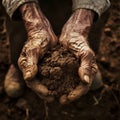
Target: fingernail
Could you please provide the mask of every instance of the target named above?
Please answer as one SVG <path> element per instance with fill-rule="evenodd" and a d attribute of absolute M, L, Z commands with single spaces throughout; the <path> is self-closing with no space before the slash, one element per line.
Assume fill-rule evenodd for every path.
<path fill-rule="evenodd" d="M 84 76 L 84 80 L 88 85 L 90 83 L 90 79 L 88 75 L 86 75 Z"/>

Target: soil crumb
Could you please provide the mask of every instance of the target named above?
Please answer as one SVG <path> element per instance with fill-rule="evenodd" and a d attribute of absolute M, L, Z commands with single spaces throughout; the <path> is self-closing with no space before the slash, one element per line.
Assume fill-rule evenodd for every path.
<path fill-rule="evenodd" d="M 59 46 L 53 49 L 51 50 L 53 51 L 48 51 L 44 58 L 40 61 L 39 68 L 39 76 L 42 84 L 44 84 L 49 90 L 56 91 L 58 95 L 66 94 L 73 90 L 74 88 L 80 84 L 80 80 L 78 75 L 78 71 L 79 63 L 77 59 L 76 59 L 74 55 L 64 48 Z"/>

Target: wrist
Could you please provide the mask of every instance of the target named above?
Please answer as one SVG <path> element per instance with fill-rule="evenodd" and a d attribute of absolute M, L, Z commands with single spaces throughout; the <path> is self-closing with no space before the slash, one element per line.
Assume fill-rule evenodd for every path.
<path fill-rule="evenodd" d="M 38 19 L 40 19 L 39 22 L 41 20 L 42 22 L 42 13 L 39 7 L 36 3 L 32 2 L 24 4 L 19 8 L 19 9 L 22 16 L 22 19 L 26 21 L 33 22 L 33 20 L 36 20 L 36 23 Z"/>
<path fill-rule="evenodd" d="M 91 10 L 87 9 L 76 9 L 73 13 L 73 15 L 76 15 L 76 19 L 83 20 L 83 19 L 87 19 L 91 22 L 89 23 L 93 23 L 95 15 L 95 12 Z"/>
<path fill-rule="evenodd" d="M 76 32 L 77 31 L 86 38 L 87 37 L 88 37 L 89 32 L 92 25 L 94 21 L 94 17 L 95 13 L 91 10 L 85 9 L 78 9 L 73 13 L 72 18 L 73 16 L 73 23 L 74 23 L 76 27 L 74 28 Z"/>
<path fill-rule="evenodd" d="M 43 16 L 41 11 L 39 7 L 36 3 L 27 3 L 23 5 L 19 8 L 19 9 L 22 16 L 23 21 L 25 25 L 26 29 L 28 33 L 28 36 L 34 36 L 34 34 L 38 33 L 44 26 L 43 20 Z"/>

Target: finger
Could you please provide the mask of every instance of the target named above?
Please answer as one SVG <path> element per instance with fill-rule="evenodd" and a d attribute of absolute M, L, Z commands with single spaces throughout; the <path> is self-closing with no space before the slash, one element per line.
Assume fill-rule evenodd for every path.
<path fill-rule="evenodd" d="M 98 68 L 96 62 L 94 52 L 93 54 L 92 50 L 88 50 L 90 51 L 85 51 L 81 56 L 81 64 L 78 70 L 78 74 L 83 83 L 87 84 L 91 84 L 94 77 L 96 73 Z"/>
<path fill-rule="evenodd" d="M 42 85 L 37 79 L 34 79 L 30 81 L 26 81 L 27 86 L 37 93 L 39 93 L 41 95 L 45 96 L 49 95 L 49 91 L 46 86 Z"/>
<path fill-rule="evenodd" d="M 47 96 L 44 96 L 38 93 L 36 93 L 40 98 L 48 102 L 48 103 L 52 103 L 55 99 L 54 96 L 49 96 L 51 95 Z"/>
<path fill-rule="evenodd" d="M 27 80 L 32 79 L 36 74 L 38 70 L 37 68 L 37 64 L 39 55 L 39 48 L 34 46 L 30 46 L 32 45 L 28 43 L 28 44 L 25 45 L 19 58 L 18 61 L 19 68 L 20 68 L 23 74 L 24 79 Z"/>
<path fill-rule="evenodd" d="M 74 101 L 74 100 L 78 99 L 82 96 L 84 95 L 89 91 L 90 87 L 89 85 L 81 85 L 77 86 L 73 91 L 71 91 L 67 97 L 70 102 Z"/>
<path fill-rule="evenodd" d="M 68 104 L 73 101 L 78 99 L 82 96 L 84 95 L 89 91 L 90 87 L 89 85 L 84 85 L 82 84 L 78 86 L 72 91 L 67 95 L 66 94 L 61 96 L 60 99 L 60 103 L 64 105 L 64 104 Z"/>
<path fill-rule="evenodd" d="M 59 100 L 60 104 L 65 105 L 63 104 L 68 104 L 69 102 L 66 94 L 65 94 L 61 96 Z"/>
<path fill-rule="evenodd" d="M 28 87 L 34 91 L 39 97 L 49 102 L 53 101 L 54 100 L 54 96 L 56 93 L 56 92 L 48 90 L 47 87 L 40 83 L 41 82 L 37 79 L 33 79 L 32 81 L 26 81 Z"/>

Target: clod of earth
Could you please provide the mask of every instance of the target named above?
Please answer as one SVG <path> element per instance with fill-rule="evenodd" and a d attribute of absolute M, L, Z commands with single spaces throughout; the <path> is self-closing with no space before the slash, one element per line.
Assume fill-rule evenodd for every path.
<path fill-rule="evenodd" d="M 44 57 L 40 62 L 39 65 L 39 69 L 38 76 L 40 79 L 42 84 L 44 84 L 48 89 L 52 91 L 56 91 L 58 97 L 64 94 L 68 94 L 70 92 L 74 89 L 80 84 L 80 80 L 78 75 L 78 71 L 79 63 L 78 61 L 73 54 L 72 54 L 64 48 L 59 46 L 59 47 L 54 48 L 50 51 L 48 51 L 46 55 Z"/>

